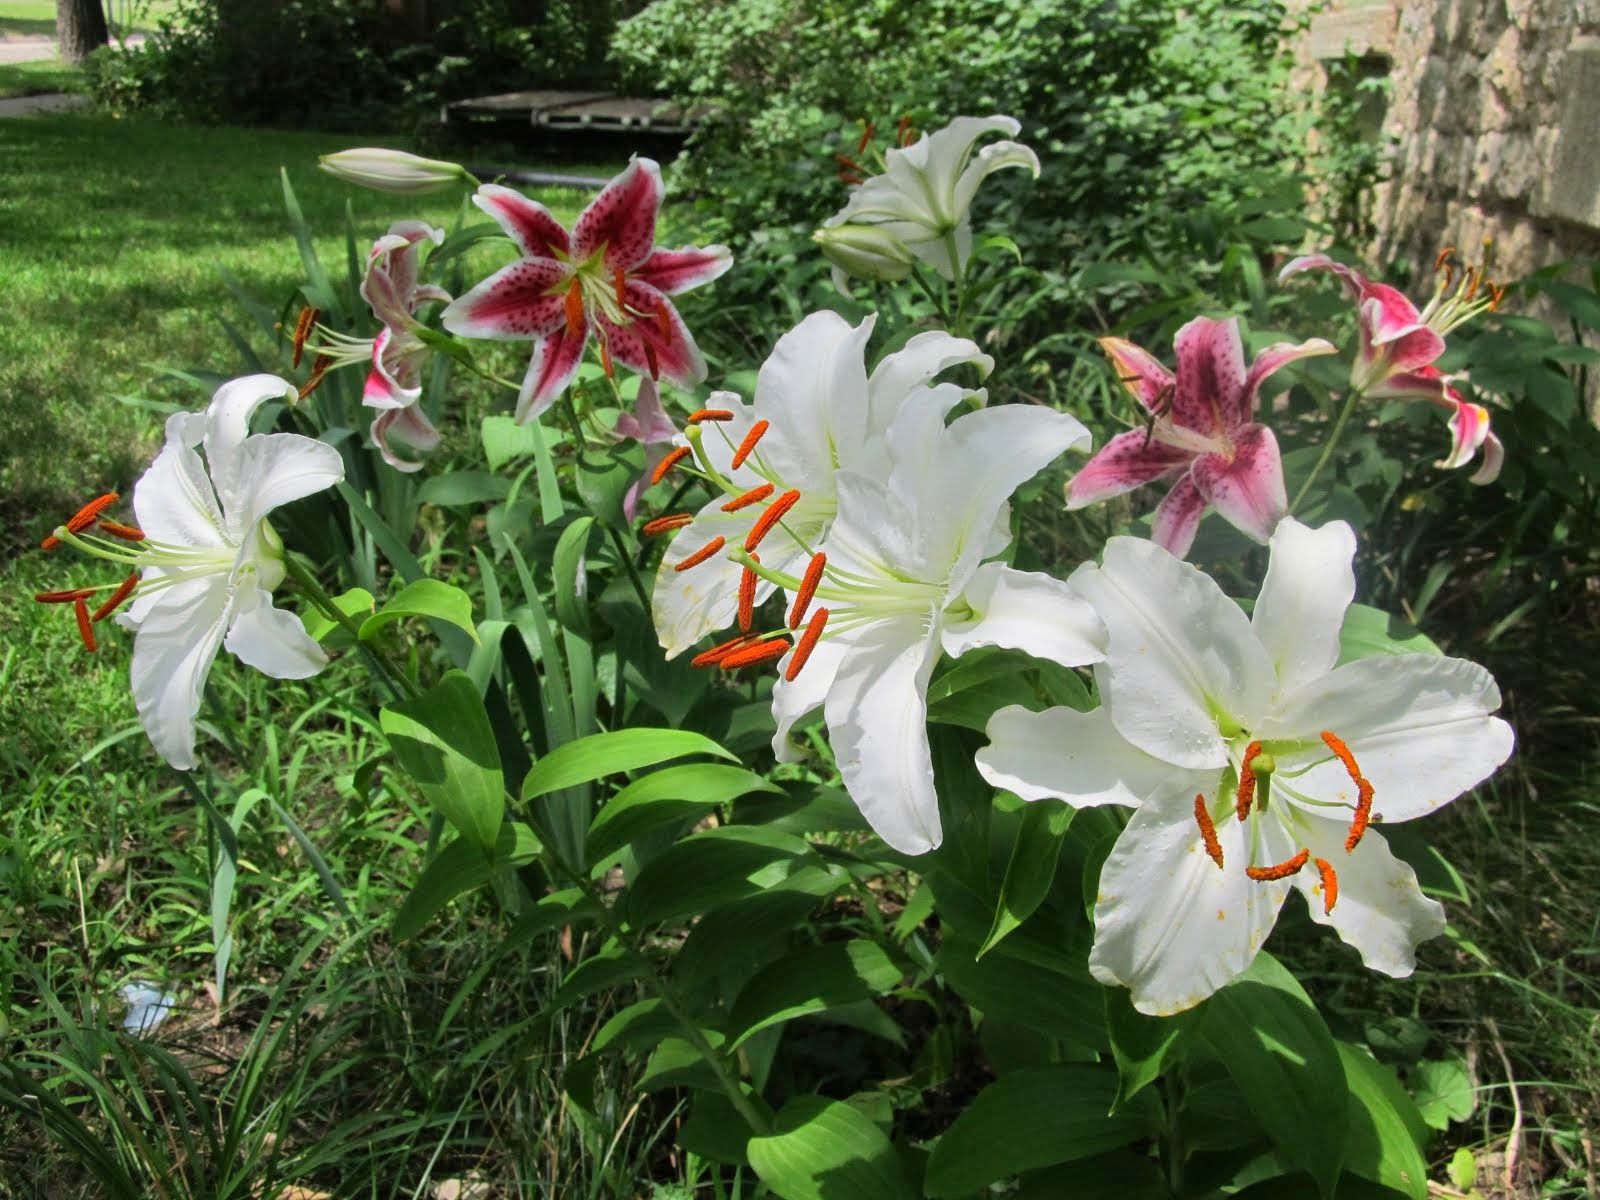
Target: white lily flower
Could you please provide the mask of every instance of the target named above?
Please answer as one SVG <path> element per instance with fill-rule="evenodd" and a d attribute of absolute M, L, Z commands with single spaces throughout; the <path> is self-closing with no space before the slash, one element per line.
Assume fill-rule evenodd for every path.
<path fill-rule="evenodd" d="M 762 542 L 761 559 L 777 572 L 793 573 L 809 558 L 836 515 L 835 474 L 842 469 L 869 470 L 882 454 L 885 431 L 904 406 L 942 403 L 945 412 L 966 394 L 953 384 L 926 387 L 934 377 L 956 364 L 973 363 L 986 376 L 994 362 L 973 343 L 938 331 L 917 335 L 899 352 L 886 356 L 868 376 L 864 355 L 874 316 L 853 327 L 834 312 L 812 313 L 781 338 L 759 372 L 753 403 L 745 405 L 734 392 L 713 393 L 701 420 L 690 428 L 704 463 L 725 491 L 694 514 L 665 518 L 656 527 L 685 526 L 668 549 L 656 580 L 651 606 L 658 636 L 668 657 L 674 657 L 735 618 L 742 567 L 722 556 L 689 570 L 675 570 L 714 543 L 733 545 L 745 538 L 765 511 L 762 501 L 799 493 L 781 522 Z M 774 591 L 774 583 L 760 580 L 754 600 L 758 604 Z"/>
<path fill-rule="evenodd" d="M 1026 167 L 1036 179 L 1040 171 L 1039 159 L 1029 147 L 1007 139 L 991 143 L 973 154 L 977 140 L 994 131 L 1014 138 L 1021 124 L 1010 116 L 996 115 L 985 118 L 959 117 L 933 135 L 924 135 L 911 145 L 886 151 L 884 172 L 858 185 L 844 209 L 824 223 L 823 231 L 846 224 L 873 226 L 951 281 L 963 274 L 971 253 L 972 237 L 969 209 L 977 188 L 990 173 L 1006 167 Z"/>
<path fill-rule="evenodd" d="M 977 764 L 987 780 L 1027 799 L 1058 797 L 1077 807 L 1113 803 L 1136 808 L 1102 869 L 1090 969 L 1098 980 L 1128 987 L 1139 1010 L 1164 1016 L 1193 1006 L 1246 970 L 1265 941 L 1292 883 L 1305 895 L 1313 919 L 1330 926 L 1374 969 L 1399 978 L 1413 971 L 1416 945 L 1446 928 L 1442 907 L 1422 895 L 1412 868 L 1395 857 L 1369 823 L 1406 821 L 1431 812 L 1488 777 L 1512 753 L 1513 730 L 1491 714 L 1501 701 L 1490 673 L 1466 660 L 1420 654 L 1372 657 L 1339 665 L 1341 620 L 1354 594 L 1354 534 L 1342 521 L 1314 530 L 1286 518 L 1272 535 L 1270 569 L 1249 617 L 1208 577 L 1146 540 L 1112 538 L 1100 566 L 1085 564 L 1069 581 L 1099 612 L 1110 634 L 1106 660 L 1096 671 L 1103 707 L 1094 711 L 1003 709 L 993 717 Z"/>
<path fill-rule="evenodd" d="M 319 165 L 322 170 L 346 182 L 380 191 L 402 194 L 416 194 L 430 192 L 470 180 L 470 176 L 461 165 L 447 161 L 428 159 L 407 152 L 375 147 L 357 147 L 319 157 Z"/>
<path fill-rule="evenodd" d="M 93 589 L 39 597 L 75 603 L 86 646 L 95 648 L 89 622 L 103 620 L 131 594 L 132 601 L 116 620 L 136 633 L 130 674 L 137 710 L 155 749 L 178 770 L 194 767 L 194 725 L 206 676 L 220 647 L 273 678 L 302 678 L 318 673 L 327 656 L 294 615 L 272 606 L 271 593 L 285 578 L 282 543 L 265 519 L 274 508 L 337 484 L 344 475 L 342 459 L 332 446 L 294 433 L 249 434 L 250 417 L 266 400 L 295 398 L 296 387 L 277 376 L 254 375 L 223 384 L 204 413 L 176 413 L 166 421 L 166 445 L 134 487 L 133 502 L 138 528 L 102 521 L 97 526 L 117 540 L 88 532 L 100 509 L 57 529 L 51 538 L 131 569 L 131 574 L 91 619 L 85 604 Z M 95 505 L 116 501 L 110 494 Z"/>
<path fill-rule="evenodd" d="M 817 606 L 795 648 L 786 657 L 772 699 L 778 730 L 772 745 L 781 760 L 797 758 L 788 736 L 794 721 L 821 706 L 845 788 L 879 836 L 902 853 L 920 854 L 940 845 L 942 831 L 926 725 L 928 679 L 942 651 L 954 656 L 980 646 L 1019 648 L 1070 667 L 1102 659 L 1104 630 L 1093 609 L 1060 581 L 990 560 L 1010 542 L 1009 497 L 1017 487 L 1070 447 L 1087 448 L 1091 435 L 1074 417 L 1043 408 L 1011 405 L 964 414 L 946 427 L 944 419 L 959 397 L 954 388 L 938 388 L 936 401 L 903 407 L 884 438 L 885 458 L 873 475 L 841 470 L 836 479 L 839 515 L 817 557 L 824 562 L 793 595 L 789 626 L 795 629 L 814 596 Z"/>

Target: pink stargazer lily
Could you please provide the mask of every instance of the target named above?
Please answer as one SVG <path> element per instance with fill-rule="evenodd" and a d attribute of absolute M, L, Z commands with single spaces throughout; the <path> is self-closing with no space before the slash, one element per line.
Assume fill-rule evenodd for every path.
<path fill-rule="evenodd" d="M 385 461 L 398 470 L 415 472 L 422 464 L 396 454 L 390 444 L 391 438 L 415 452 L 428 453 L 437 447 L 441 436 L 421 408 L 421 364 L 429 349 L 417 335 L 416 311 L 423 303 L 452 300 L 448 292 L 435 285 L 417 283 L 417 254 L 423 240 L 441 245 L 445 232 L 419 221 L 398 221 L 372 247 L 360 292 L 383 327 L 371 343 L 371 367 L 364 387 L 363 404 L 380 411 L 370 428 L 370 436 Z"/>
<path fill-rule="evenodd" d="M 544 206 L 505 186 L 483 185 L 473 202 L 495 220 L 518 246 L 524 257 L 490 276 L 454 302 L 442 315 L 446 329 L 466 337 L 535 341 L 534 351 L 519 393 L 517 419 L 524 422 L 539 416 L 572 381 L 591 335 L 597 337 L 607 370 L 613 359 L 652 379 L 661 377 L 688 389 L 703 380 L 707 370 L 700 352 L 669 297 L 718 278 L 731 264 L 731 252 L 722 245 L 671 250 L 655 248 L 656 220 L 664 192 L 659 167 L 649 158 L 635 158 L 580 214 L 570 235 Z"/>
<path fill-rule="evenodd" d="M 1424 378 L 1435 377 L 1440 390 L 1438 394 L 1425 394 L 1423 398 L 1450 412 L 1448 424 L 1452 440 L 1451 452 L 1433 465 L 1442 469 L 1456 469 L 1471 462 L 1481 447 L 1483 454 L 1478 470 L 1467 481 L 1477 485 L 1486 485 L 1498 478 L 1504 461 L 1504 444 L 1490 429 L 1490 413 L 1486 407 L 1466 400 L 1461 391 L 1450 382 L 1451 378 L 1440 373 L 1430 365 L 1419 369 L 1418 374 Z"/>
<path fill-rule="evenodd" d="M 625 495 L 622 502 L 623 515 L 631 523 L 635 517 L 639 501 L 650 486 L 656 468 L 675 444 L 685 444 L 679 430 L 661 404 L 658 389 L 654 381 L 645 376 L 640 383 L 633 410 L 618 417 L 614 431 L 620 440 L 637 440 L 645 449 L 645 460 L 642 473 Z"/>
<path fill-rule="evenodd" d="M 1176 376 L 1144 349 L 1120 338 L 1099 339 L 1126 387 L 1149 414 L 1150 425 L 1114 436 L 1072 479 L 1067 489 L 1068 509 L 1077 509 L 1159 480 L 1177 480 L 1156 511 L 1152 540 L 1181 559 L 1188 552 L 1203 514 L 1211 507 L 1252 539 L 1265 544 L 1288 509 L 1280 453 L 1273 431 L 1253 419 L 1262 382 L 1281 367 L 1301 358 L 1334 353 L 1336 348 L 1323 339 L 1270 345 L 1246 368 L 1237 317 L 1219 321 L 1200 316 L 1182 327 L 1175 336 Z"/>

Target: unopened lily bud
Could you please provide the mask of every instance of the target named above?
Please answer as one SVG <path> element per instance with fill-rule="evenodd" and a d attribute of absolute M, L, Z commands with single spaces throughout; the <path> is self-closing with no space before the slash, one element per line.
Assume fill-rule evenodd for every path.
<path fill-rule="evenodd" d="M 319 162 L 321 169 L 349 183 L 382 191 L 401 194 L 425 193 L 472 180 L 467 171 L 460 164 L 424 158 L 406 152 L 382 148 L 360 147 L 321 156 Z"/>
<path fill-rule="evenodd" d="M 911 252 L 900 239 L 875 226 L 862 224 L 840 224 L 820 228 L 812 236 L 829 262 L 854 277 L 879 282 L 894 282 L 906 278 L 910 273 L 914 259 Z"/>

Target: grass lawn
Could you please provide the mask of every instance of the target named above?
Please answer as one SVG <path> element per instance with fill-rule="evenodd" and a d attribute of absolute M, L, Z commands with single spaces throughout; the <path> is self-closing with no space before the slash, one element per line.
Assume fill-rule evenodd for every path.
<path fill-rule="evenodd" d="M 80 69 L 68 66 L 57 58 L 24 63 L 0 65 L 0 99 L 55 93 L 82 93 L 86 87 L 84 74 Z"/>
<path fill-rule="evenodd" d="M 55 0 L 0 0 L 0 40 L 9 37 L 40 36 L 53 37 L 55 33 Z M 177 7 L 176 0 L 112 0 L 107 6 L 109 19 L 115 31 L 130 23 L 134 32 L 154 32 L 161 20 L 174 14 Z"/>

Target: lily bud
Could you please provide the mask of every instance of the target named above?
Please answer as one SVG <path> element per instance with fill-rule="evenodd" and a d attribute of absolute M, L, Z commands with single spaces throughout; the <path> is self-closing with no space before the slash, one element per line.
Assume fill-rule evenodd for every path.
<path fill-rule="evenodd" d="M 433 191 L 472 179 L 460 164 L 423 158 L 406 152 L 382 148 L 360 147 L 321 156 L 318 162 L 322 170 L 346 182 L 380 191 L 402 194 L 415 194 Z"/>
<path fill-rule="evenodd" d="M 893 282 L 905 279 L 910 273 L 915 258 L 902 240 L 876 226 L 861 224 L 840 224 L 819 228 L 813 235 L 827 261 L 853 277 L 879 282 Z"/>

